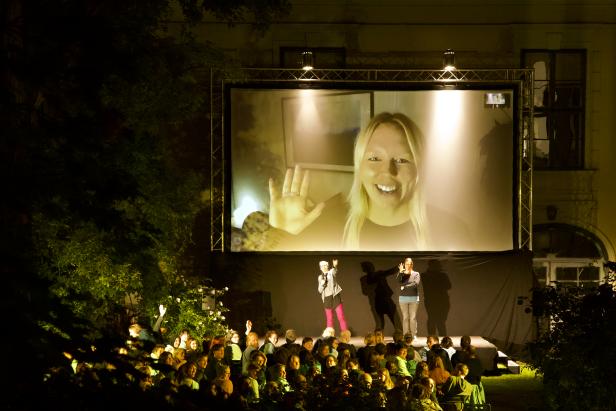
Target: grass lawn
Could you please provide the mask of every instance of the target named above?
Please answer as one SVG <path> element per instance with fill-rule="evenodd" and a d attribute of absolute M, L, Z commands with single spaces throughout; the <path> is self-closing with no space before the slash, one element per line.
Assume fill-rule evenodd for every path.
<path fill-rule="evenodd" d="M 503 374 L 499 376 L 487 376 L 482 377 L 482 381 L 486 397 L 486 401 L 490 403 L 493 411 L 537 411 L 544 410 L 543 401 L 543 386 L 542 379 L 534 374 L 536 373 L 523 363 L 519 363 L 521 370 L 521 374 Z"/>

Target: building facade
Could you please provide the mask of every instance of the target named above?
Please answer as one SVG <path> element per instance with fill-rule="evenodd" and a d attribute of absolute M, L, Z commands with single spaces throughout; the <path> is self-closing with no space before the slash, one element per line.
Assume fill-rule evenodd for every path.
<path fill-rule="evenodd" d="M 457 67 L 465 69 L 531 68 L 535 69 L 534 86 L 535 114 L 532 204 L 533 244 L 536 277 L 540 284 L 574 284 L 603 282 L 606 272 L 603 263 L 616 260 L 616 137 L 616 84 L 613 68 L 616 64 L 616 1 L 571 2 L 563 0 L 518 0 L 506 3 L 475 0 L 460 2 L 450 0 L 414 1 L 386 0 L 382 1 L 360 0 L 345 1 L 324 0 L 320 1 L 293 1 L 290 14 L 272 23 L 265 32 L 258 32 L 250 22 L 230 25 L 210 19 L 200 29 L 200 35 L 219 46 L 243 67 L 274 68 L 300 66 L 302 51 L 312 51 L 314 66 L 318 68 L 377 69 L 440 69 L 444 50 L 454 49 Z"/>

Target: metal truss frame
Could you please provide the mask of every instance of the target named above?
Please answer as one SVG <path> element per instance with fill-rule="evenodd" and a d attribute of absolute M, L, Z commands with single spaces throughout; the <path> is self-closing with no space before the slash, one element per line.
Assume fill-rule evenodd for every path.
<path fill-rule="evenodd" d="M 209 88 L 210 139 L 211 143 L 210 218 L 211 228 L 210 239 L 211 251 L 225 252 L 225 225 L 226 215 L 225 170 L 226 164 L 224 118 L 224 89 L 227 84 L 278 84 L 288 82 L 298 83 L 298 88 L 303 83 L 321 83 L 326 86 L 338 83 L 393 83 L 425 85 L 448 86 L 463 86 L 467 84 L 510 84 L 518 90 L 517 109 L 518 158 L 517 163 L 518 177 L 517 210 L 517 233 L 519 249 L 532 249 L 532 190 L 533 128 L 533 87 L 534 73 L 532 69 L 519 69 L 433 70 L 359 69 L 316 69 L 305 71 L 301 69 L 251 68 L 230 72 L 214 69 L 210 69 Z"/>

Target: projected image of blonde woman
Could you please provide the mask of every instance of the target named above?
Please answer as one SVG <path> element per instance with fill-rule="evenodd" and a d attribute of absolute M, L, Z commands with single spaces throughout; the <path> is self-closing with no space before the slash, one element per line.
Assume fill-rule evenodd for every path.
<path fill-rule="evenodd" d="M 422 248 L 426 242 L 425 223 L 425 207 L 422 201 L 419 186 L 421 182 L 421 164 L 422 144 L 420 132 L 410 119 L 401 113 L 382 113 L 375 116 L 357 138 L 354 151 L 354 173 L 353 184 L 348 196 L 349 211 L 344 230 L 344 244 L 346 249 L 381 249 L 383 244 L 394 249 L 413 247 Z M 397 241 L 399 246 L 395 247 Z"/>
<path fill-rule="evenodd" d="M 308 198 L 310 180 L 308 171 L 297 167 L 287 170 L 281 190 L 270 179 L 270 208 L 269 221 L 272 226 L 298 238 L 305 249 L 317 249 L 322 242 L 336 239 L 340 247 L 349 250 L 399 250 L 422 249 L 426 241 L 424 206 L 420 189 L 422 145 L 420 132 L 411 120 L 402 113 L 382 113 L 373 117 L 357 137 L 354 150 L 354 169 L 351 187 L 346 198 L 339 201 L 329 201 L 310 206 Z"/>

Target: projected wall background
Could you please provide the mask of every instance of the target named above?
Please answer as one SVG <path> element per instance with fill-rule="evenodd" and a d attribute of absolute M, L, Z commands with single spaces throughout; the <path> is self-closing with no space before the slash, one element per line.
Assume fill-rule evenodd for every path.
<path fill-rule="evenodd" d="M 515 248 L 514 233 L 515 158 L 514 115 L 512 90 L 333 90 L 263 89 L 234 87 L 229 90 L 228 132 L 230 137 L 231 199 L 231 251 L 501 251 Z M 410 119 L 412 138 L 420 142 L 421 149 L 414 150 L 405 143 L 410 139 L 387 140 L 387 136 L 367 138 L 367 148 L 356 162 L 352 158 L 356 139 L 374 116 L 382 112 L 399 113 Z M 373 201 L 360 226 L 356 243 L 349 242 L 345 230 L 353 201 L 349 199 L 355 175 L 361 176 L 358 185 L 365 188 L 367 201 Z M 402 223 L 395 217 L 400 211 L 390 203 L 401 203 L 410 198 L 414 205 L 409 213 L 422 216 Z M 382 165 L 386 170 L 375 170 L 373 180 L 369 175 L 376 163 Z"/>

